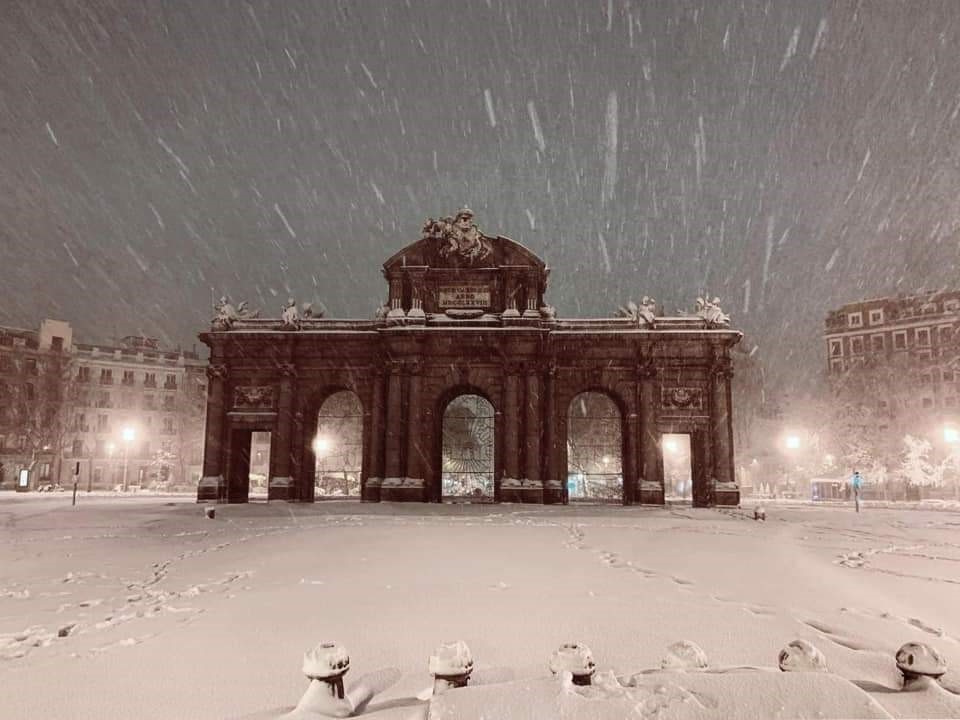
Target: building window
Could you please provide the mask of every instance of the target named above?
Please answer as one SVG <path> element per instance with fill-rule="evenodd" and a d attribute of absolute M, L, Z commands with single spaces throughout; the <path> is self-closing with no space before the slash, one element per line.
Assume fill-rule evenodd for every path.
<path fill-rule="evenodd" d="M 956 299 L 952 299 L 944 301 L 944 312 L 955 312 L 960 309 L 960 300 Z"/>
<path fill-rule="evenodd" d="M 36 358 L 25 358 L 25 365 L 24 369 L 26 373 L 35 376 L 39 374 L 38 363 Z"/>
<path fill-rule="evenodd" d="M 879 334 L 871 336 L 871 349 L 875 352 L 883 352 L 885 345 L 884 336 Z"/>
<path fill-rule="evenodd" d="M 144 382 L 144 387 L 156 387 L 156 373 L 145 373 Z"/>
<path fill-rule="evenodd" d="M 922 373 L 921 376 L 921 383 L 929 385 L 932 381 L 932 375 L 929 373 Z"/>
<path fill-rule="evenodd" d="M 90 368 L 87 366 L 82 366 L 78 368 L 77 381 L 80 382 L 89 382 L 90 378 Z"/>
<path fill-rule="evenodd" d="M 175 434 L 175 430 L 174 419 L 166 416 L 163 420 L 163 427 L 162 432 L 165 434 Z"/>
<path fill-rule="evenodd" d="M 35 400 L 35 389 L 33 383 L 26 383 L 24 386 L 24 395 L 27 400 Z"/>
<path fill-rule="evenodd" d="M 898 350 L 905 350 L 907 347 L 907 342 L 906 331 L 898 331 L 893 334 L 894 348 Z"/>
<path fill-rule="evenodd" d="M 73 457 L 81 457 L 83 454 L 83 441 L 79 439 L 75 439 L 72 443 L 71 453 Z"/>
<path fill-rule="evenodd" d="M 950 343 L 953 337 L 953 326 L 941 326 L 939 329 L 939 341 L 941 345 L 946 345 Z"/>
<path fill-rule="evenodd" d="M 882 409 L 886 409 L 888 406 L 888 402 L 885 400 L 879 400 L 878 403 L 878 407 Z"/>
<path fill-rule="evenodd" d="M 862 312 L 858 312 L 854 313 L 848 313 L 847 317 L 848 323 L 848 327 L 862 327 L 863 322 Z"/>
<path fill-rule="evenodd" d="M 925 396 L 922 400 L 922 407 L 926 409 L 932 408 L 934 407 L 934 403 L 933 399 Z"/>
<path fill-rule="evenodd" d="M 829 342 L 829 351 L 831 357 L 842 357 L 843 353 L 842 344 L 842 339 L 831 339 Z"/>
<path fill-rule="evenodd" d="M 882 308 L 878 309 L 871 309 L 869 312 L 869 323 L 872 325 L 876 325 L 883 324 L 884 320 L 884 312 Z"/>
<path fill-rule="evenodd" d="M 151 394 L 143 395 L 143 408 L 146 410 L 156 410 L 155 400 L 155 396 Z"/>
<path fill-rule="evenodd" d="M 917 353 L 919 359 L 924 360 L 931 360 L 932 355 L 930 350 L 922 350 Z"/>
<path fill-rule="evenodd" d="M 63 348 L 63 338 L 59 336 L 53 336 L 51 339 L 51 347 L 52 351 L 57 352 L 61 352 Z"/>
<path fill-rule="evenodd" d="M 97 432 L 103 433 L 109 431 L 109 416 L 105 414 L 99 414 L 97 417 Z"/>
<path fill-rule="evenodd" d="M 172 374 L 167 374 L 165 380 L 164 389 L 170 389 L 174 390 L 177 389 L 177 383 L 176 376 Z"/>
<path fill-rule="evenodd" d="M 162 409 L 165 410 L 170 411 L 175 409 L 175 404 L 176 398 L 172 395 L 165 395 L 163 398 Z"/>
<path fill-rule="evenodd" d="M 954 371 L 952 370 L 942 370 L 942 380 L 945 382 L 953 382 L 955 378 Z"/>
<path fill-rule="evenodd" d="M 134 385 L 135 380 L 134 375 L 134 371 L 130 370 L 124 370 L 123 373 L 122 384 L 131 386 Z"/>
<path fill-rule="evenodd" d="M 112 406 L 110 395 L 110 391 L 100 391 L 98 399 L 96 405 L 99 408 L 111 408 Z"/>
<path fill-rule="evenodd" d="M 918 345 L 923 346 L 930 346 L 930 332 L 929 328 L 918 328 L 916 331 L 916 341 Z"/>
<path fill-rule="evenodd" d="M 864 350 L 862 337 L 855 337 L 851 339 L 851 353 L 855 355 L 862 354 Z"/>
<path fill-rule="evenodd" d="M 100 384 L 107 385 L 113 385 L 113 378 L 112 369 L 102 368 L 100 372 Z"/>
<path fill-rule="evenodd" d="M 836 372 L 839 373 L 843 372 L 843 360 L 833 359 L 835 360 L 831 360 L 830 367 L 832 372 Z"/>

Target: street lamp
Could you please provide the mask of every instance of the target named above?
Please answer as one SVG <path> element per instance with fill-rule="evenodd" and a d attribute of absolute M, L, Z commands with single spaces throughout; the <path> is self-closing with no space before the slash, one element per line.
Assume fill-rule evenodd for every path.
<path fill-rule="evenodd" d="M 123 489 L 125 493 L 128 488 L 128 478 L 127 474 L 128 470 L 128 462 L 129 448 L 136 435 L 134 428 L 127 426 L 121 430 L 121 436 L 124 442 L 123 449 Z"/>

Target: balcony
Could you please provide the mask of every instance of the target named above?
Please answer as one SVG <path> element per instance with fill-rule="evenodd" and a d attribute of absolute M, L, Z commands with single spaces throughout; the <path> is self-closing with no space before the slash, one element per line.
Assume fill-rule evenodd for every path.
<path fill-rule="evenodd" d="M 163 389 L 168 390 L 177 390 L 177 385 L 176 381 L 169 381 L 169 380 L 164 383 Z"/>
<path fill-rule="evenodd" d="M 99 382 L 102 385 L 109 385 L 113 386 L 114 382 L 112 377 L 105 377 L 101 376 Z"/>
<path fill-rule="evenodd" d="M 153 388 L 157 387 L 156 379 L 148 376 L 144 381 L 144 387 Z"/>

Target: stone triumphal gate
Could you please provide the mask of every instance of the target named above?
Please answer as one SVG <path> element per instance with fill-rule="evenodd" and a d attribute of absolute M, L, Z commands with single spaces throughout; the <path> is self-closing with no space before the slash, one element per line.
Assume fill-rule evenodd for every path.
<path fill-rule="evenodd" d="M 663 504 L 665 496 L 662 436 L 675 433 L 688 435 L 693 505 L 738 505 L 739 493 L 733 474 L 730 349 L 740 338 L 716 303 L 700 301 L 688 316 L 658 316 L 655 302 L 630 303 L 617 318 L 565 320 L 543 301 L 549 272 L 543 261 L 512 239 L 482 235 L 466 209 L 456 216 L 426 223 L 421 239 L 396 253 L 382 267 L 390 289 L 387 304 L 370 320 L 326 319 L 289 300 L 278 320 L 265 319 L 222 298 L 211 330 L 199 336 L 211 349 L 203 477 L 198 490 L 199 501 L 244 502 L 249 498 L 252 434 L 270 432 L 268 499 L 309 502 L 316 498 L 318 458 L 328 447 L 319 437 L 334 416 L 350 415 L 329 409 L 331 399 L 347 397 L 355 408 L 357 492 L 363 500 L 436 502 L 456 498 L 529 503 L 565 503 L 581 481 L 604 480 L 608 499 L 628 504 Z"/>

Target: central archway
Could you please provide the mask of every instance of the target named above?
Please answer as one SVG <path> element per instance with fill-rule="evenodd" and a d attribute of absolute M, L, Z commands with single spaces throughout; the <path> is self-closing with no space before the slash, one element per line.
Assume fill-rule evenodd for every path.
<path fill-rule="evenodd" d="M 474 394 L 462 394 L 450 401 L 444 410 L 442 424 L 441 475 L 441 500 L 467 500 L 475 502 L 494 502 L 495 450 L 495 413 L 493 405 L 482 396 Z"/>
<path fill-rule="evenodd" d="M 352 391 L 344 390 L 333 393 L 323 402 L 318 413 L 316 436 L 312 440 L 315 462 L 315 497 L 337 497 L 360 498 L 363 443 L 363 422 L 362 407 L 359 397 Z"/>

